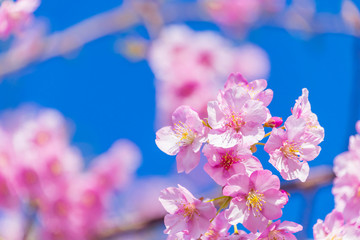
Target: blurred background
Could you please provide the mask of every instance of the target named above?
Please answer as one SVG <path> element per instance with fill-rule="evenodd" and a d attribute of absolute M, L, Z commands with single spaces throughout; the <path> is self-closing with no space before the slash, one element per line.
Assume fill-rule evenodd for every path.
<path fill-rule="evenodd" d="M 19 38 L 11 36 L 1 42 L 2 55 L 0 61 L 10 65 L 6 53 L 22 45 L 35 35 L 34 41 L 28 49 L 35 49 L 39 38 L 48 38 L 68 30 L 85 19 L 92 19 L 99 14 L 129 11 L 130 15 L 117 21 L 128 21 L 129 25 L 117 25 L 110 21 L 108 25 L 115 25 L 114 29 L 102 29 L 104 23 L 97 25 L 93 23 L 93 27 L 85 30 L 96 32 L 91 37 L 80 31 L 77 40 L 77 29 L 70 31 L 72 39 L 68 42 L 64 41 L 64 36 L 58 36 L 63 44 L 76 45 L 76 40 L 81 43 L 72 49 L 60 52 L 61 44 L 51 46 L 47 54 L 36 52 L 28 57 L 22 54 L 15 55 L 12 63 L 25 58 L 26 64 L 7 73 L 1 65 L 0 108 L 3 112 L 29 104 L 58 110 L 70 124 L 71 144 L 80 149 L 87 167 L 96 156 L 106 152 L 117 139 L 128 139 L 138 146 L 142 155 L 142 162 L 131 185 L 117 195 L 118 202 L 114 201 L 114 215 L 131 214 L 157 203 L 157 194 L 160 189 L 181 183 L 199 197 L 206 193 L 213 193 L 216 186 L 203 170 L 204 160 L 193 174 L 176 174 L 175 157 L 166 155 L 155 146 L 155 133 L 161 127 L 167 125 L 175 105 L 183 101 L 187 104 L 192 104 L 201 111 L 204 98 L 213 99 L 231 71 L 243 73 L 250 80 L 264 78 L 268 80 L 268 87 L 274 91 L 274 98 L 269 107 L 272 115 L 287 118 L 302 89 L 307 87 L 312 110 L 325 130 L 325 137 L 319 157 L 309 163 L 311 174 L 331 173 L 334 157 L 347 149 L 348 137 L 355 133 L 355 123 L 360 117 L 360 42 L 358 32 L 360 17 L 357 7 L 359 3 L 339 0 L 273 1 L 250 7 L 241 14 L 232 15 L 229 9 L 218 10 L 217 5 L 220 1 L 182 1 L 178 0 L 158 1 L 121 1 L 117 0 L 97 1 L 84 1 L 55 0 L 42 2 L 34 13 L 34 23 L 28 33 L 23 33 Z M 312 227 L 318 219 L 323 219 L 333 209 L 334 205 L 330 182 L 322 184 L 320 179 L 321 186 L 305 189 L 290 189 L 290 202 L 284 208 L 283 220 L 293 221 L 304 225 L 305 231 L 297 236 L 301 239 L 312 238 Z M 220 70 L 215 73 L 202 71 L 193 76 L 183 76 L 190 70 L 180 58 L 173 62 L 169 48 L 174 42 L 179 43 L 195 52 L 202 48 L 210 53 Z M 142 235 L 138 239 L 163 239 L 167 237 L 161 233 L 164 228 L 161 222 L 151 235 Z M 268 170 L 275 170 L 268 162 L 268 155 L 259 147 L 256 155 Z M 207 78 L 205 84 L 210 90 L 194 87 L 205 82 L 199 78 Z M 232 67 L 224 66 L 231 57 L 235 63 L 229 63 Z M 127 235 L 122 239 L 137 239 L 134 235 Z M 158 218 L 163 213 L 149 213 Z M 142 189 L 142 195 L 138 195 L 135 189 Z M 180 95 L 174 97 L 175 91 Z M 148 196 L 144 197 L 146 188 Z M 82 37 L 87 39 L 83 44 Z"/>

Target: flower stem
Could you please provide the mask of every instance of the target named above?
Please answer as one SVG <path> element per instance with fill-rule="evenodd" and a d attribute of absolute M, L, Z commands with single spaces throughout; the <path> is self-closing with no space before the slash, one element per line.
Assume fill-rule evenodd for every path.
<path fill-rule="evenodd" d="M 255 145 L 261 145 L 265 146 L 265 143 L 255 143 Z"/>
<path fill-rule="evenodd" d="M 218 200 L 225 198 L 228 198 L 230 196 L 221 196 L 219 197 L 205 201 L 206 202 L 210 202 Z"/>
<path fill-rule="evenodd" d="M 237 235 L 239 234 L 236 223 L 234 226 L 233 224 L 234 228 L 234 234 Z"/>

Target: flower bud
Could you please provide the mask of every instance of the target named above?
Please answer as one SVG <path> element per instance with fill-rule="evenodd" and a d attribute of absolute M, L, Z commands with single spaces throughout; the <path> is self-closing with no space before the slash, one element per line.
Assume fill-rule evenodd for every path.
<path fill-rule="evenodd" d="M 254 145 L 256 144 L 252 145 L 251 145 L 250 149 L 252 153 L 255 153 L 257 151 L 257 147 Z"/>
<path fill-rule="evenodd" d="M 278 117 L 271 117 L 264 125 L 264 127 L 268 127 L 272 128 L 281 126 L 281 125 L 283 122 L 282 118 Z"/>

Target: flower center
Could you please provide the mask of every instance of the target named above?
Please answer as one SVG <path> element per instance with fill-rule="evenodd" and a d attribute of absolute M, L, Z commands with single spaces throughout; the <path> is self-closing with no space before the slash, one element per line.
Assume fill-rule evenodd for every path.
<path fill-rule="evenodd" d="M 264 202 L 265 204 L 265 200 L 263 200 L 264 195 L 256 191 L 253 190 L 249 192 L 247 197 L 246 200 L 246 205 L 247 205 L 249 210 L 254 209 L 256 210 L 256 212 L 262 211 L 262 206 Z"/>
<path fill-rule="evenodd" d="M 245 123 L 240 115 L 233 112 L 231 114 L 227 116 L 226 120 L 227 120 L 226 126 L 230 128 L 232 128 L 237 132 L 239 132 L 242 126 L 246 124 Z"/>
<path fill-rule="evenodd" d="M 299 152 L 298 147 L 296 144 L 297 143 L 293 143 L 285 142 L 281 148 L 282 149 L 280 149 L 285 156 L 286 157 L 292 159 L 298 159 Z"/>
<path fill-rule="evenodd" d="M 189 145 L 193 142 L 196 136 L 196 135 L 192 129 L 186 124 L 180 121 L 178 122 L 180 123 L 175 123 L 174 131 L 176 136 L 179 138 L 179 142 L 178 143 L 180 146 Z"/>
<path fill-rule="evenodd" d="M 221 156 L 221 161 L 220 166 L 227 170 L 229 170 L 231 166 L 235 163 L 239 162 L 241 160 L 232 154 L 228 152 L 227 151 L 226 155 Z"/>
<path fill-rule="evenodd" d="M 183 210 L 182 208 L 183 215 L 187 220 L 185 221 L 190 221 L 194 216 L 196 213 L 199 217 L 200 216 L 199 211 L 198 211 L 193 203 L 190 203 L 186 205 L 184 204 Z"/>

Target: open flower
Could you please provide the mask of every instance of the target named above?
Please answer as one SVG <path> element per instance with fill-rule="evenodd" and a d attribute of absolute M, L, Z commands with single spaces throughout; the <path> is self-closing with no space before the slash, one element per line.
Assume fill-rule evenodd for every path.
<path fill-rule="evenodd" d="M 285 124 L 286 131 L 282 129 L 273 129 L 271 134 L 267 142 L 264 147 L 264 150 L 270 154 L 270 158 L 269 162 L 277 169 L 285 180 L 299 179 L 304 182 L 307 178 L 309 173 L 309 166 L 307 162 L 316 158 L 320 152 L 321 148 L 317 146 L 317 142 L 305 137 L 306 123 L 304 119 L 300 118 L 298 119 L 291 115 L 286 121 Z"/>
<path fill-rule="evenodd" d="M 166 229 L 164 232 L 167 234 L 174 235 L 180 232 L 184 232 L 192 238 L 196 239 L 200 237 L 200 235 L 205 233 L 208 229 L 210 225 L 210 220 L 215 217 L 216 213 L 216 209 L 212 203 L 207 203 L 195 198 L 188 190 L 180 185 L 178 185 L 178 188 L 170 187 L 161 191 L 159 199 L 165 209 L 169 214 L 166 215 L 164 221 L 165 221 Z"/>
<path fill-rule="evenodd" d="M 269 220 L 273 220 L 282 217 L 282 210 L 281 210 L 288 200 L 287 194 L 280 190 L 280 179 L 267 170 L 259 170 L 253 172 L 250 177 L 243 174 L 239 174 L 235 175 L 228 180 L 228 184 L 224 188 L 222 193 L 226 196 L 231 196 L 232 198 L 229 209 L 225 210 L 225 215 L 231 225 L 233 225 L 241 223 L 254 234 L 258 230 L 263 232 L 267 226 Z"/>
<path fill-rule="evenodd" d="M 266 89 L 267 85 L 267 81 L 264 79 L 260 79 L 249 82 L 239 73 L 235 73 L 237 74 L 231 74 L 228 78 L 227 82 L 225 84 L 225 89 L 232 88 L 230 87 L 236 86 L 240 86 L 244 88 L 249 94 L 251 98 L 251 99 L 258 100 L 264 103 L 264 106 L 268 106 L 272 100 L 273 98 L 273 91 L 270 89 Z"/>
<path fill-rule="evenodd" d="M 323 141 L 324 137 L 324 130 L 320 125 L 318 121 L 317 115 L 312 112 L 310 103 L 308 99 L 309 91 L 305 88 L 303 89 L 302 90 L 302 96 L 301 96 L 297 99 L 293 109 L 292 110 L 293 115 L 294 117 L 304 119 L 306 124 L 305 131 L 306 137 L 311 141 L 317 144 L 318 144 Z"/>
<path fill-rule="evenodd" d="M 175 110 L 172 117 L 173 127 L 169 126 L 164 127 L 157 131 L 155 141 L 158 147 L 164 152 L 170 155 L 177 155 L 176 159 L 177 161 L 177 168 L 179 173 L 184 171 L 188 173 L 196 167 L 200 160 L 200 150 L 202 143 L 206 141 L 205 132 L 205 128 L 197 113 L 188 106 L 181 106 Z"/>
<path fill-rule="evenodd" d="M 233 86 L 218 94 L 218 101 L 212 101 L 208 103 L 208 117 L 209 123 L 212 128 L 208 134 L 209 142 L 212 146 L 227 148 L 232 147 L 238 144 L 243 143 L 251 145 L 261 140 L 264 136 L 264 129 L 262 125 L 266 120 L 267 116 L 267 109 L 261 101 L 251 99 L 251 97 L 247 91 L 247 90 L 240 86 Z"/>
<path fill-rule="evenodd" d="M 209 162 L 205 164 L 204 169 L 216 183 L 223 186 L 227 183 L 227 179 L 236 174 L 240 173 L 250 175 L 253 171 L 258 170 L 263 170 L 262 166 L 259 160 L 254 156 L 252 154 L 249 146 L 238 145 L 231 148 L 220 148 L 214 147 L 210 145 L 206 145 L 203 149 L 203 151 Z"/>
<path fill-rule="evenodd" d="M 334 210 L 326 216 L 325 221 L 319 220 L 317 222 L 313 227 L 314 239 L 317 240 L 325 240 L 342 239 L 346 240 L 359 239 L 360 235 L 360 229 L 358 226 L 350 224 L 345 224 L 343 216 L 339 211 Z"/>

